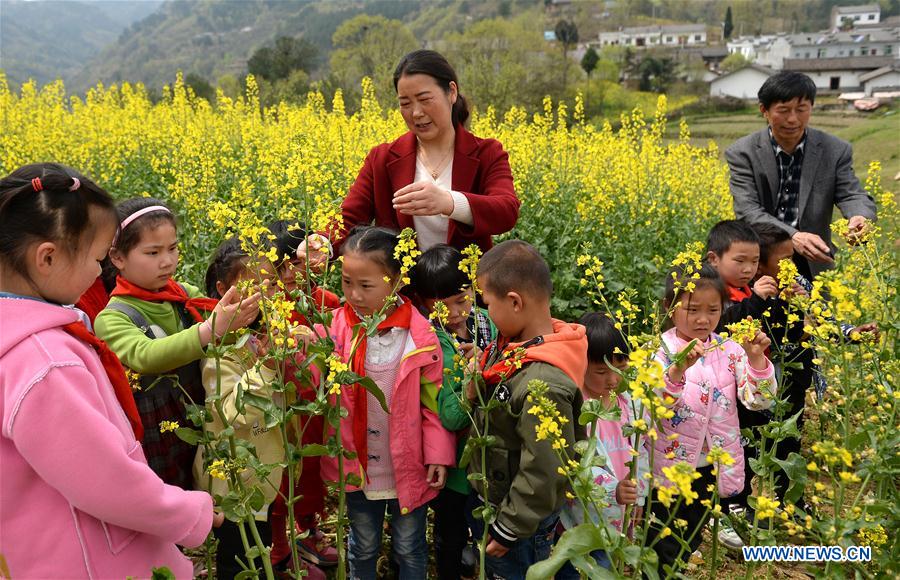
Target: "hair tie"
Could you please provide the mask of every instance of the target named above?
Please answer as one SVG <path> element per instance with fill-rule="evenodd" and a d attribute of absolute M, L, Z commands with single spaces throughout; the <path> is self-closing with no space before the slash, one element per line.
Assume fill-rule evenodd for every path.
<path fill-rule="evenodd" d="M 153 205 L 139 210 L 125 218 L 121 223 L 119 229 L 114 238 L 112 243 L 112 247 L 115 248 L 120 235 L 125 229 L 129 225 L 139 218 L 151 212 L 159 211 L 171 214 L 171 212 L 167 207 L 159 205 Z"/>
<path fill-rule="evenodd" d="M 31 180 L 32 187 L 35 193 L 39 192 L 43 190 L 43 187 L 41 181 L 39 177 L 36 177 Z"/>
<path fill-rule="evenodd" d="M 76 177 L 72 177 L 73 183 L 71 187 L 70 185 L 69 191 L 76 191 L 80 188 L 81 184 L 79 179 Z"/>

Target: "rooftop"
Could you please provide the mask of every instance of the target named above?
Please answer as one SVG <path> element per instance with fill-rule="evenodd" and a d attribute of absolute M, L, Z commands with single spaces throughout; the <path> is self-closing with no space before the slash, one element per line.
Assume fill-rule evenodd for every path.
<path fill-rule="evenodd" d="M 812 71 L 845 70 L 872 70 L 891 65 L 895 58 L 888 56 L 869 56 L 865 57 L 814 58 L 806 59 L 784 59 L 783 69 L 803 72 Z"/>

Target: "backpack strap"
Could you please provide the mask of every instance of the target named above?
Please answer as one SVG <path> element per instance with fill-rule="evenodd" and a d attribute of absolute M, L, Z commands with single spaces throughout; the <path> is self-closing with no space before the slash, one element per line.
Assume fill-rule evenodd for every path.
<path fill-rule="evenodd" d="M 124 313 L 132 322 L 136 326 L 149 338 L 154 339 L 156 338 L 153 333 L 147 320 L 137 309 L 130 305 L 122 302 L 111 301 L 107 304 L 106 308 Z"/>

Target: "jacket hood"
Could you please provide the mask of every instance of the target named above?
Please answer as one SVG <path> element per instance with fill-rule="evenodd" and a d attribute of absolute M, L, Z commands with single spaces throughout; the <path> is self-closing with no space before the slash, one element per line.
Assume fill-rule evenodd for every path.
<path fill-rule="evenodd" d="M 568 323 L 558 320 L 552 319 L 554 334 L 543 335 L 543 343 L 527 348 L 529 359 L 547 363 L 560 369 L 580 388 L 582 388 L 587 367 L 587 342 L 585 326 L 574 323 Z M 515 347 L 524 343 L 511 343 L 509 347 Z"/>
<path fill-rule="evenodd" d="M 35 299 L 19 298 L 0 298 L 0 358 L 30 335 L 46 330 L 62 326 L 80 320 L 78 313 L 73 309 Z"/>

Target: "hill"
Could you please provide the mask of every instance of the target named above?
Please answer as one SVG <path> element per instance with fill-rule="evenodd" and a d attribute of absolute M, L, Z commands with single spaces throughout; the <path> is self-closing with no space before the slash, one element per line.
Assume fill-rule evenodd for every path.
<path fill-rule="evenodd" d="M 41 1 L 3 0 L 0 10 L 0 65 L 6 72 L 9 82 L 16 85 L 32 77 L 42 84 L 59 78 L 68 81 L 105 47 L 115 42 L 121 33 L 131 24 L 146 17 L 161 6 L 163 0 L 82 2 L 63 0 Z"/>

